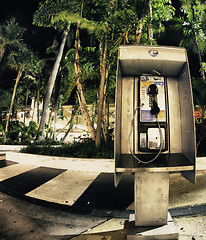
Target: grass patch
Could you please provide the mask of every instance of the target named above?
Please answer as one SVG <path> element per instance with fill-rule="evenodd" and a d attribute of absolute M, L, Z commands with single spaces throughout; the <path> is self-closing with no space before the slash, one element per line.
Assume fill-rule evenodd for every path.
<path fill-rule="evenodd" d="M 89 158 L 103 158 L 107 159 L 110 158 L 110 159 L 114 158 L 114 143 L 113 141 L 103 142 L 98 149 L 95 146 L 95 142 L 90 139 L 83 142 L 77 142 L 70 144 L 66 144 L 57 146 L 47 145 L 42 145 L 32 144 L 21 150 L 22 153 L 26 153 L 44 155 L 54 156 L 65 157 Z"/>

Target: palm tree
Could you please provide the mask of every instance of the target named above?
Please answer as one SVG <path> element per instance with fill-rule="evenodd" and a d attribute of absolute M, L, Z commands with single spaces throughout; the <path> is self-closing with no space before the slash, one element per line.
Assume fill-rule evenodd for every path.
<path fill-rule="evenodd" d="M 33 86 L 31 93 L 32 97 L 36 98 L 35 99 L 35 104 L 37 104 L 37 124 L 38 126 L 40 119 L 39 114 L 40 110 L 39 112 L 40 101 L 42 101 L 42 97 L 43 95 L 45 82 L 48 74 L 48 71 L 45 71 L 47 60 L 46 58 L 42 59 L 37 60 L 32 73 L 27 74 L 27 77 L 31 79 L 33 82 L 34 83 Z"/>
<path fill-rule="evenodd" d="M 89 132 L 91 136 L 96 142 L 97 147 L 101 144 L 102 130 L 102 118 L 103 120 L 105 102 L 108 76 L 111 65 L 116 65 L 116 55 L 118 47 L 122 43 L 130 44 L 136 42 L 140 43 L 141 34 L 143 26 L 143 18 L 139 21 L 137 16 L 145 14 L 135 13 L 134 7 L 131 7 L 131 2 L 138 2 L 140 1 L 114 0 L 80 0 L 82 1 L 74 0 L 70 1 L 58 0 L 53 1 L 47 0 L 42 4 L 41 4 L 34 16 L 34 22 L 39 25 L 44 26 L 51 26 L 62 30 L 67 29 L 67 26 L 71 24 L 75 27 L 75 59 L 74 63 L 77 92 L 80 108 Z M 99 44 L 98 52 L 99 54 L 99 62 L 97 69 L 100 73 L 100 82 L 97 93 L 98 97 L 97 105 L 98 113 L 97 128 L 95 133 L 94 127 L 87 109 L 83 85 L 83 71 L 81 55 L 80 37 L 82 29 L 87 30 L 87 32 L 94 34 L 95 39 Z M 169 3 L 169 0 L 161 0 L 161 4 Z M 141 30 L 140 28 L 137 32 L 137 25 L 142 22 Z M 142 12 L 143 8 L 137 8 L 140 12 Z M 153 11 L 154 13 L 159 11 L 160 7 L 157 6 L 158 11 Z M 167 17 L 161 17 L 161 20 L 165 19 Z M 147 9 L 145 13 L 147 16 Z M 154 15 L 153 18 L 156 22 Z"/>
<path fill-rule="evenodd" d="M 34 16 L 34 23 L 43 26 L 50 26 L 54 27 L 58 29 L 64 30 L 64 34 L 67 33 L 72 22 L 76 25 L 75 52 L 75 64 L 74 62 L 75 70 L 76 81 L 77 91 L 77 95 L 79 100 L 81 111 L 88 129 L 92 138 L 95 139 L 95 132 L 94 127 L 89 115 L 88 108 L 87 110 L 86 102 L 81 81 L 81 67 L 79 63 L 79 52 L 80 44 L 79 31 L 80 27 L 94 29 L 94 25 L 89 23 L 86 19 L 82 18 L 82 13 L 84 4 L 84 0 L 80 1 L 73 0 L 72 2 L 64 1 L 60 1 L 58 0 L 54 2 L 47 0 L 43 5 L 42 3 Z M 42 131 L 45 123 L 45 118 L 42 114 L 42 118 L 39 130 Z M 45 105 L 43 112 L 47 110 Z M 49 100 L 45 98 L 45 102 Z M 47 88 L 51 88 L 49 87 L 50 81 Z M 49 14 L 45 14 L 46 11 Z"/>
<path fill-rule="evenodd" d="M 18 72 L 17 75 L 15 82 L 14 89 L 13 87 L 13 92 L 11 100 L 11 102 L 8 115 L 7 116 L 6 122 L 5 133 L 7 132 L 9 123 L 10 116 L 11 114 L 14 101 L 17 87 L 20 79 L 22 75 L 25 70 L 31 68 L 32 65 L 34 65 L 33 63 L 36 59 L 35 55 L 32 50 L 28 49 L 26 45 L 22 44 L 21 43 L 21 47 L 15 51 L 11 51 L 7 58 L 7 65 L 10 69 L 15 70 Z M 4 137 L 4 141 L 6 141 L 6 134 Z"/>
<path fill-rule="evenodd" d="M 57 55 L 53 69 L 49 78 L 46 95 L 44 101 L 42 115 L 39 127 L 39 132 L 41 133 L 40 137 L 41 141 L 44 137 L 44 135 L 43 133 L 47 117 L 50 101 L 54 85 L 59 68 L 61 59 L 62 59 L 63 52 L 66 41 L 67 36 L 68 34 L 68 30 L 64 30 L 62 40 L 59 51 Z"/>
<path fill-rule="evenodd" d="M 0 26 L 0 63 L 7 49 L 12 49 L 13 47 L 17 47 L 23 39 L 22 38 L 23 35 L 26 29 L 22 27 L 16 22 L 15 18 L 11 18 L 9 21 L 5 21 L 5 23 L 1 25 Z"/>
<path fill-rule="evenodd" d="M 35 13 L 33 19 L 33 23 L 39 26 L 49 27 L 53 27 L 57 29 L 63 30 L 62 42 L 61 42 L 58 54 L 57 54 L 53 69 L 49 78 L 46 95 L 44 101 L 42 115 L 39 127 L 40 136 L 38 137 L 41 139 L 45 138 L 43 133 L 48 113 L 48 109 L 53 89 L 56 78 L 59 68 L 62 57 L 68 33 L 68 31 L 70 28 L 70 24 L 64 25 L 63 28 L 58 24 L 53 23 L 52 20 L 56 13 L 57 13 L 63 10 L 61 9 L 66 9 L 70 6 L 70 2 L 66 1 L 59 1 L 61 0 L 53 1 L 47 0 L 42 4 L 40 4 L 38 9 Z"/>

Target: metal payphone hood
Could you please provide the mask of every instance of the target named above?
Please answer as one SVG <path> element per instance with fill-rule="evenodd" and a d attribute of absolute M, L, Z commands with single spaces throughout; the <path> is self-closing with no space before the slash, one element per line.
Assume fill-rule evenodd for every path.
<path fill-rule="evenodd" d="M 138 46 L 137 48 L 129 46 L 120 46 L 119 59 L 121 67 L 122 75 L 125 76 L 135 76 L 143 74 L 151 74 L 155 75 L 157 74 L 166 76 L 175 77 L 179 75 L 184 65 L 187 61 L 187 54 L 184 48 L 169 47 L 159 46 Z"/>
<path fill-rule="evenodd" d="M 178 47 L 162 46 L 134 46 L 129 45 L 125 46 L 120 46 L 117 64 L 116 95 L 115 106 L 116 104 L 115 117 L 115 139 L 114 143 L 115 169 L 115 185 L 117 186 L 123 173 L 135 173 L 140 171 L 153 172 L 180 172 L 185 178 L 194 183 L 195 182 L 196 160 L 195 152 L 196 152 L 194 120 L 194 110 L 190 75 L 188 59 L 186 49 Z M 168 149 L 161 153 L 155 161 L 147 164 L 140 164 L 134 157 L 132 153 L 140 159 L 147 161 L 154 158 L 155 154 L 150 151 L 142 151 L 139 144 L 143 139 L 148 145 L 148 135 L 143 135 L 150 132 L 147 129 L 148 125 L 155 128 L 152 124 L 147 122 L 144 126 L 139 122 L 141 112 L 135 109 L 140 109 L 139 101 L 141 94 L 140 89 L 140 77 L 146 75 L 152 75 L 147 78 L 161 75 L 165 80 L 166 112 L 167 120 L 162 127 L 167 126 L 165 132 L 167 136 Z M 142 89 L 142 95 L 144 98 L 144 89 Z M 129 136 L 130 136 L 131 144 L 128 143 Z M 131 122 L 134 129 L 131 131 Z"/>

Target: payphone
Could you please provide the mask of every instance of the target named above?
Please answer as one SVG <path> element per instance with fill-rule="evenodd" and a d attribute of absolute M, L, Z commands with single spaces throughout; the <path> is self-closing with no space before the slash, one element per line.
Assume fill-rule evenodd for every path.
<path fill-rule="evenodd" d="M 147 171 L 156 171 L 181 172 L 183 176 L 193 183 L 195 180 L 195 145 L 196 147 L 195 138 L 193 102 L 192 95 L 191 84 L 187 54 L 185 48 L 158 46 L 121 46 L 119 49 L 116 89 L 115 134 L 115 181 L 116 186 L 121 179 L 121 175 L 126 172 L 134 172 L 141 168 L 147 168 Z"/>
<path fill-rule="evenodd" d="M 139 150 L 143 152 L 148 151 L 155 151 L 161 149 L 162 152 L 168 149 L 168 137 L 167 128 L 166 97 L 166 86 L 164 77 L 150 76 L 140 76 L 139 87 L 139 105 L 141 106 L 139 109 L 139 120 L 138 118 L 139 124 L 138 123 L 139 131 L 139 139 L 138 146 Z"/>
<path fill-rule="evenodd" d="M 143 226 L 166 224 L 167 216 L 169 184 L 169 172 L 179 172 L 188 180 L 193 183 L 195 182 L 196 165 L 196 148 L 192 91 L 188 60 L 185 48 L 160 46 L 120 46 L 119 50 L 117 66 L 116 92 L 115 109 L 115 138 L 114 142 L 115 172 L 115 185 L 117 186 L 123 174 L 135 174 L 135 209 L 137 209 L 136 220 L 136 225 Z M 152 199 L 151 193 L 154 193 L 154 204 L 147 202 L 148 198 Z M 157 207 L 161 202 L 162 209 Z M 156 211 L 154 219 L 152 215 L 150 215 Z M 151 221 L 147 222 L 149 218 Z"/>
<path fill-rule="evenodd" d="M 159 155 L 160 153 L 168 150 L 168 144 L 169 140 L 168 131 L 168 116 L 167 110 L 168 106 L 167 101 L 167 94 L 166 81 L 164 77 L 160 76 L 143 75 L 138 78 L 137 86 L 138 84 L 138 96 L 139 94 L 138 102 L 138 106 L 134 111 L 133 120 L 131 124 L 131 129 L 128 140 L 130 151 L 133 156 L 137 161 L 145 164 L 146 163 L 154 161 Z M 140 160 L 137 156 L 135 156 L 131 149 L 131 134 L 134 129 L 134 122 L 136 115 L 136 111 L 138 111 L 137 126 L 138 124 L 138 150 L 141 152 L 154 152 L 158 151 L 158 154 L 149 161 L 144 161 Z"/>

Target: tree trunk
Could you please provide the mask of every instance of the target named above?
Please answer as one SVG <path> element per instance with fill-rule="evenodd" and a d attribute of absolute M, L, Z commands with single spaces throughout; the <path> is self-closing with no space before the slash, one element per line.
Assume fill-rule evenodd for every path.
<path fill-rule="evenodd" d="M 70 125 L 69 126 L 69 127 L 63 138 L 62 137 L 61 141 L 64 142 L 69 133 L 73 127 L 75 121 L 75 117 L 77 114 L 79 110 L 79 106 L 77 109 L 73 109 L 72 112 L 71 118 L 70 119 L 66 126 Z"/>
<path fill-rule="evenodd" d="M 148 30 L 147 35 L 148 43 L 150 43 L 153 38 L 152 23 L 152 12 L 151 1 L 153 0 L 149 0 L 148 5 Z"/>
<path fill-rule="evenodd" d="M 36 105 L 36 97 L 35 99 L 33 108 L 32 119 L 31 121 L 34 121 L 34 117 Z"/>
<path fill-rule="evenodd" d="M 47 117 L 48 111 L 49 106 L 52 93 L 54 85 L 58 71 L 61 59 L 62 59 L 63 52 L 66 41 L 67 35 L 68 35 L 68 31 L 66 29 L 63 34 L 62 42 L 56 59 L 52 72 L 49 79 L 46 95 L 44 101 L 42 114 L 39 128 L 38 130 L 40 133 L 39 139 L 42 140 L 44 139 L 44 129 Z"/>
<path fill-rule="evenodd" d="M 53 140 L 56 141 L 57 140 L 56 137 L 56 127 L 57 119 L 57 115 L 59 104 L 58 99 L 55 103 L 54 110 L 54 117 L 53 132 Z"/>
<path fill-rule="evenodd" d="M 107 89 L 107 84 L 109 72 L 110 66 L 110 64 L 107 64 L 106 71 L 105 81 L 104 88 L 104 96 L 103 101 L 102 118 L 102 128 L 101 132 L 103 135 L 105 141 L 107 141 L 108 131 L 109 126 L 108 121 L 108 107 L 107 100 L 110 98 L 108 98 L 106 93 Z"/>
<path fill-rule="evenodd" d="M 25 123 L 26 117 L 26 113 L 27 109 L 26 111 L 28 101 L 29 89 L 30 88 L 27 88 L 26 93 L 26 99 L 25 103 L 24 116 L 24 125 Z"/>
<path fill-rule="evenodd" d="M 80 107 L 82 115 L 83 115 L 84 121 L 90 134 L 92 139 L 95 140 L 95 132 L 94 127 L 90 118 L 90 117 L 86 104 L 85 95 L 84 97 L 83 87 L 81 83 L 81 70 L 79 58 L 80 39 L 79 38 L 79 24 L 77 23 L 76 33 L 75 42 L 75 64 L 74 62 L 75 70 L 75 76 L 76 80 L 77 94 Z"/>
<path fill-rule="evenodd" d="M 52 139 L 51 138 L 52 133 L 50 132 L 52 119 L 53 109 L 53 107 L 50 111 L 48 121 L 48 126 L 46 136 L 47 141 L 48 139 Z M 50 138 L 49 136 L 50 133 Z"/>
<path fill-rule="evenodd" d="M 18 72 L 14 87 L 11 101 L 9 112 L 6 119 L 6 124 L 4 136 L 4 143 L 6 140 L 6 133 L 8 130 L 9 121 L 12 110 L 13 105 L 15 97 L 16 91 L 18 84 L 23 72 L 23 68 L 21 66 Z"/>
<path fill-rule="evenodd" d="M 96 140 L 95 142 L 97 149 L 101 143 L 101 134 L 102 118 L 103 106 L 104 96 L 104 92 L 106 77 L 106 65 L 107 49 L 108 45 L 107 41 L 107 37 L 105 38 L 104 49 L 102 55 L 100 58 L 100 78 L 99 95 L 98 106 L 97 110 L 98 110 L 97 123 L 96 136 Z"/>
<path fill-rule="evenodd" d="M 142 34 L 143 22 L 141 18 L 140 20 L 139 27 L 136 31 L 136 44 L 139 45 L 140 45 L 140 42 Z"/>
<path fill-rule="evenodd" d="M 57 81 L 55 85 L 55 97 L 54 112 L 54 117 L 53 132 L 53 138 L 55 142 L 56 140 L 56 129 L 57 119 L 57 115 L 59 107 L 59 100 L 61 85 L 61 80 L 62 80 L 60 76 L 58 79 L 57 77 Z"/>
<path fill-rule="evenodd" d="M 6 44 L 4 41 L 0 49 L 0 63 L 4 55 L 6 48 Z"/>
<path fill-rule="evenodd" d="M 39 126 L 39 119 L 40 121 L 39 114 L 39 108 L 40 102 L 39 101 L 40 95 L 40 91 L 38 86 L 37 93 L 37 101 L 36 99 L 37 103 L 37 123 Z"/>

